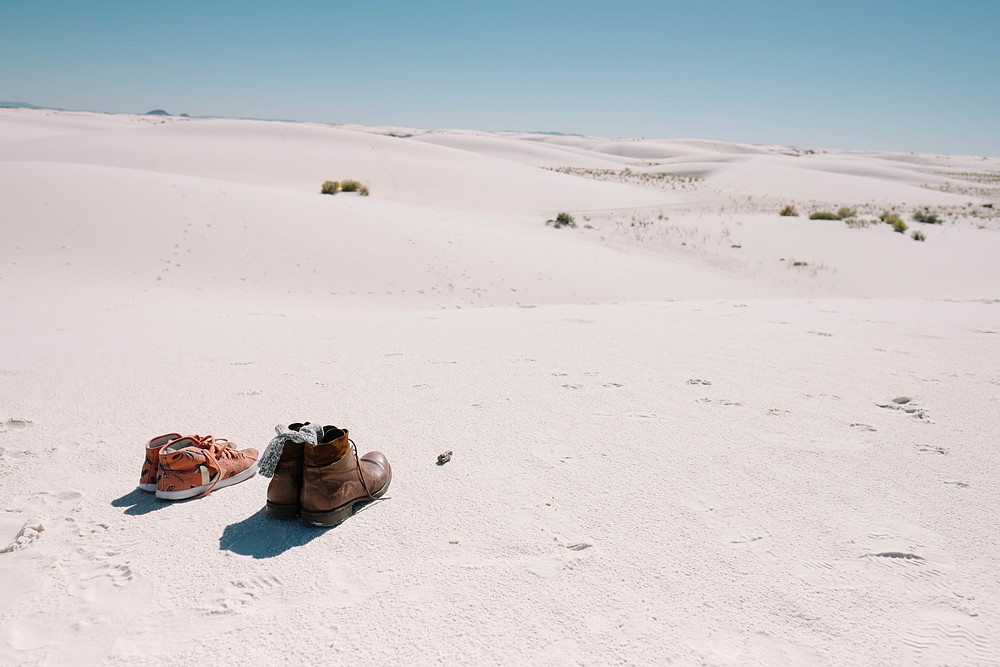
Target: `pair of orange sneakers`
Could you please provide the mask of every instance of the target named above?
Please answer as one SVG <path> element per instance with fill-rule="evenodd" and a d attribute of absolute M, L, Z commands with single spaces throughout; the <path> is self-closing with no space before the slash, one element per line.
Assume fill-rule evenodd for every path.
<path fill-rule="evenodd" d="M 198 435 L 182 436 L 176 432 L 155 437 L 147 443 L 139 486 L 142 490 L 155 493 L 156 497 L 166 500 L 178 500 L 192 498 L 206 495 L 215 489 L 239 483 L 254 476 L 257 471 L 258 451 L 251 448 L 240 450 L 227 440 Z"/>

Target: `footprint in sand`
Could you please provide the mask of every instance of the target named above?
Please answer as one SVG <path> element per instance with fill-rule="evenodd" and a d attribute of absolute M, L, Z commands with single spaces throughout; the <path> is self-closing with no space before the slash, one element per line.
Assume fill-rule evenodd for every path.
<path fill-rule="evenodd" d="M 574 460 L 580 458 L 571 445 L 559 439 L 540 439 L 531 445 L 531 454 L 537 458 L 549 464 L 554 465 L 563 464 Z"/>
<path fill-rule="evenodd" d="M 42 537 L 48 523 L 55 517 L 66 517 L 67 513 L 78 507 L 82 494 L 76 491 L 67 490 L 59 493 L 39 492 L 33 494 L 19 506 L 5 511 L 0 516 L 0 553 L 16 551 L 27 547 Z"/>
<path fill-rule="evenodd" d="M 927 419 L 927 414 L 924 409 L 917 407 L 913 399 L 907 396 L 899 396 L 884 404 L 876 404 L 879 408 L 902 411 L 914 417 L 922 420 Z"/>
<path fill-rule="evenodd" d="M 19 664 L 36 661 L 25 659 L 43 650 L 46 662 L 56 664 L 96 664 L 106 657 L 112 644 L 126 632 L 130 622 L 138 618 L 152 595 L 151 586 L 137 578 L 128 564 L 110 561 L 101 549 L 93 550 L 80 548 L 67 552 L 46 569 L 44 595 L 59 595 L 58 599 L 74 598 L 68 605 L 57 603 L 24 615 L 16 615 L 0 628 L 0 644 L 12 648 Z"/>
<path fill-rule="evenodd" d="M 116 590 L 131 584 L 134 578 L 131 568 L 128 564 L 105 562 L 97 562 L 77 572 L 67 585 L 66 590 L 70 596 L 82 598 L 88 602 L 98 602 L 106 598 Z"/>
<path fill-rule="evenodd" d="M 955 585 L 949 574 L 954 565 L 943 561 L 941 554 L 934 545 L 944 543 L 944 538 L 915 525 L 898 523 L 882 526 L 851 538 L 848 543 L 865 549 L 854 557 L 815 562 L 802 562 L 795 567 L 795 575 L 814 585 L 831 588 L 858 589 L 877 591 L 881 594 L 909 600 L 934 599 L 950 595 Z"/>
<path fill-rule="evenodd" d="M 40 491 L 30 495 L 25 504 L 29 508 L 36 511 L 40 515 L 64 515 L 76 508 L 84 495 L 74 489 L 57 492 Z"/>
<path fill-rule="evenodd" d="M 22 418 L 8 418 L 8 419 L 0 423 L 0 432 L 7 431 L 23 430 L 32 426 L 33 422 L 30 420 Z"/>
<path fill-rule="evenodd" d="M 682 503 L 685 507 L 698 515 L 701 523 L 708 528 L 718 543 L 727 544 L 736 549 L 745 549 L 757 555 L 764 555 L 770 552 L 771 532 L 737 507 L 728 506 L 721 498 L 712 498 L 692 499 L 688 498 Z"/>
<path fill-rule="evenodd" d="M 284 582 L 279 577 L 268 574 L 264 574 L 233 581 L 217 589 L 213 597 L 204 612 L 211 615 L 233 613 L 260 600 L 264 599 L 281 590 Z"/>

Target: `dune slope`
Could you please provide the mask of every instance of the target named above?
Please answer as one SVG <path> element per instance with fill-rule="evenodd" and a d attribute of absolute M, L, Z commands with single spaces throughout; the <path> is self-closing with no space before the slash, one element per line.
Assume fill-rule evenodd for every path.
<path fill-rule="evenodd" d="M 972 157 L 892 155 L 687 140 L 657 141 L 3 110 L 0 123 L 0 664 L 189 664 L 193 662 L 377 664 L 995 664 L 1000 661 L 1000 588 L 995 575 L 1000 329 L 999 162 Z M 187 502 L 164 502 L 136 488 L 146 440 L 165 432 L 210 433 L 262 451 L 277 425 L 306 420 L 348 428 L 361 453 L 382 450 L 394 468 L 389 495 L 327 531 L 270 519 L 263 510 L 268 480 L 258 477 Z M 372 196 L 318 194 L 322 181 L 347 177 L 369 183 Z M 853 206 L 857 223 L 808 219 L 809 213 Z M 893 210 L 911 227 L 902 235 L 874 219 Z M 545 225 L 559 210 L 574 214 L 576 229 Z M 913 221 L 927 206 L 944 224 Z M 788 204 L 801 216 L 777 215 Z"/>

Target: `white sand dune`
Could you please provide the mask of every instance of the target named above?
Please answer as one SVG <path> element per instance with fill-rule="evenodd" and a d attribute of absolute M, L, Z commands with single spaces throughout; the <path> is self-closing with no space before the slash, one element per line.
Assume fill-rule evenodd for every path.
<path fill-rule="evenodd" d="M 2 109 L 0 124 L 0 664 L 190 664 L 194 662 L 376 664 L 1000 664 L 1000 546 L 995 540 L 1000 389 L 1000 160 L 733 144 L 151 117 Z M 330 531 L 269 519 L 263 510 L 267 480 L 258 477 L 189 502 L 167 503 L 135 489 L 147 439 L 166 432 L 208 433 L 263 450 L 277 425 L 306 420 L 347 427 L 360 449 L 384 451 L 395 471 L 389 494 Z M 807 219 L 811 212 L 853 207 L 863 222 L 895 210 L 911 229 Z M 348 178 L 368 183 L 372 196 L 318 194 L 322 181 Z M 563 210 L 580 226 L 558 230 L 544 223 Z M 911 220 L 925 206 L 945 221 L 935 226 Z M 800 217 L 777 215 L 793 204 Z"/>

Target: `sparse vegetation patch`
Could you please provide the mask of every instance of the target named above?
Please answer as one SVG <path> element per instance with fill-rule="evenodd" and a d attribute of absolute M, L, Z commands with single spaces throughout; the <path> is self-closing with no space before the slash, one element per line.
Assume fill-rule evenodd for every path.
<path fill-rule="evenodd" d="M 942 220 L 936 215 L 930 212 L 928 208 L 922 211 L 918 211 L 913 215 L 913 219 L 918 222 L 926 224 L 942 224 Z"/>
<path fill-rule="evenodd" d="M 912 234 L 912 238 L 916 241 L 921 241 L 921 242 L 925 241 L 926 237 L 925 236 L 922 232 L 918 231 L 914 231 Z"/>
<path fill-rule="evenodd" d="M 853 228 L 862 228 L 870 226 L 875 224 L 875 220 L 861 219 L 851 217 L 844 220 L 845 224 Z"/>
<path fill-rule="evenodd" d="M 650 188 L 668 190 L 685 190 L 694 189 L 700 180 L 699 176 L 692 174 L 677 174 L 634 171 L 630 168 L 618 170 L 614 169 L 563 167 L 553 167 L 548 169 L 554 172 L 591 178 L 597 180 L 632 184 Z"/>
<path fill-rule="evenodd" d="M 796 217 L 799 215 L 795 207 L 791 205 L 786 205 L 779 213 L 779 215 L 785 217 Z"/>
<path fill-rule="evenodd" d="M 368 196 L 370 192 L 367 186 L 358 181 L 349 179 L 340 182 L 334 181 L 325 181 L 321 188 L 321 194 L 335 195 L 339 192 L 357 192 L 362 196 Z"/>
<path fill-rule="evenodd" d="M 565 212 L 559 212 L 554 220 L 552 219 L 546 221 L 546 224 L 556 228 L 569 227 L 577 227 L 573 216 Z"/>
<path fill-rule="evenodd" d="M 842 220 L 851 218 L 855 218 L 857 215 L 857 211 L 854 209 L 846 207 L 841 207 L 837 213 L 837 217 Z"/>
<path fill-rule="evenodd" d="M 888 212 L 884 212 L 880 217 L 880 220 L 885 223 L 890 224 L 895 232 L 904 233 L 908 228 L 905 222 L 896 214 Z"/>
<path fill-rule="evenodd" d="M 838 214 L 822 211 L 812 213 L 809 217 L 810 220 L 837 220 L 841 219 Z"/>

